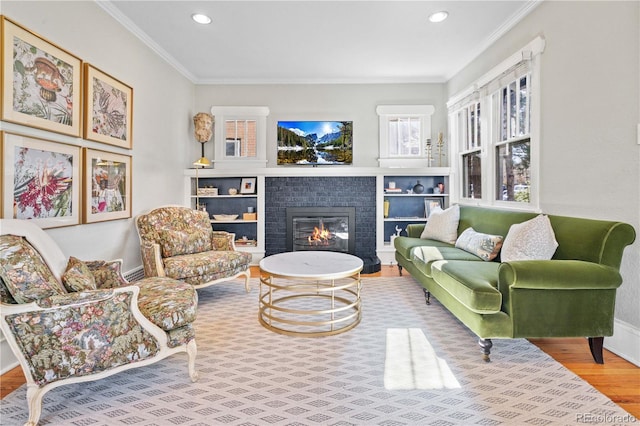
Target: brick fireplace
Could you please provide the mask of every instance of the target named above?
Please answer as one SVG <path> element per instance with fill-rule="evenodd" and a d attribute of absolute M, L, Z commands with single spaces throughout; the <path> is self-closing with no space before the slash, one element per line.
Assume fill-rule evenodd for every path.
<path fill-rule="evenodd" d="M 376 177 L 347 176 L 349 177 L 266 177 L 265 182 L 265 251 L 267 256 L 292 250 L 287 248 L 287 208 L 297 208 L 306 207 L 312 209 L 323 210 L 330 206 L 338 208 L 343 207 L 353 207 L 355 211 L 355 229 L 353 253 L 360 258 L 376 257 Z"/>

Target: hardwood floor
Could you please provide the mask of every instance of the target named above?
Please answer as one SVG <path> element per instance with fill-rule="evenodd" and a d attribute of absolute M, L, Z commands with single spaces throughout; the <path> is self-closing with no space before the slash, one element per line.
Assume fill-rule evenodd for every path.
<path fill-rule="evenodd" d="M 601 365 L 595 364 L 592 359 L 589 350 L 587 340 L 583 338 L 558 338 L 554 339 L 529 339 L 533 343 L 567 368 L 586 381 L 628 412 L 640 420 L 640 368 L 618 356 L 606 350 L 604 354 L 605 364 Z M 18 367 L 0 376 L 0 398 L 3 398 L 25 382 L 24 376 L 21 369 Z M 396 267 L 383 266 L 380 272 L 368 275 L 364 277 L 387 276 L 396 276 L 398 272 Z M 258 276 L 258 270 L 254 267 L 252 271 L 252 276 Z"/>

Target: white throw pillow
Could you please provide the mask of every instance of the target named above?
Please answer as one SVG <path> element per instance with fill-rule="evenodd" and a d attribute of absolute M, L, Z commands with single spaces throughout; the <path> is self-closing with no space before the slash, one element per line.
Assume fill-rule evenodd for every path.
<path fill-rule="evenodd" d="M 420 238 L 425 239 L 429 239 L 446 242 L 451 244 L 455 244 L 457 237 L 457 231 L 460 215 L 459 205 L 454 205 L 445 210 L 437 208 L 432 211 L 425 226 Z"/>
<path fill-rule="evenodd" d="M 551 259 L 558 246 L 552 226 L 549 219 L 546 215 L 540 215 L 528 221 L 511 226 L 503 243 L 501 254 L 501 261 L 506 262 L 518 260 L 547 260 Z"/>

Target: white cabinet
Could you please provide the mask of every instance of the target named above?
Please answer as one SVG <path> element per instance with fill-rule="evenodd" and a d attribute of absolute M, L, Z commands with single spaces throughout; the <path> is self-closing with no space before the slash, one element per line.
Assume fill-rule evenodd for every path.
<path fill-rule="evenodd" d="M 236 249 L 252 253 L 254 264 L 264 257 L 264 229 L 262 217 L 264 209 L 264 198 L 263 194 L 264 182 L 264 176 L 248 175 L 244 176 L 230 175 L 208 169 L 201 169 L 196 173 L 195 169 L 186 170 L 187 177 L 185 194 L 188 194 L 186 204 L 195 209 L 205 210 L 209 215 L 213 230 L 221 230 L 235 233 Z"/>
<path fill-rule="evenodd" d="M 397 235 L 406 236 L 406 229 L 409 224 L 427 222 L 430 210 L 437 206 L 446 209 L 449 205 L 449 194 L 450 182 L 448 169 L 434 169 L 427 173 L 403 172 L 378 176 L 377 237 L 377 252 L 382 264 L 390 264 L 395 263 L 394 250 L 392 243 L 392 236 Z"/>

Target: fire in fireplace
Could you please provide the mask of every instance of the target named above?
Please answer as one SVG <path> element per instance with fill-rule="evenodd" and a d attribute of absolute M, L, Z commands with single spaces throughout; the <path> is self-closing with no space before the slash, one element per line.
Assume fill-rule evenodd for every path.
<path fill-rule="evenodd" d="M 287 251 L 316 250 L 324 250 L 351 253 L 355 253 L 355 207 L 297 207 L 286 209 L 287 215 Z"/>

